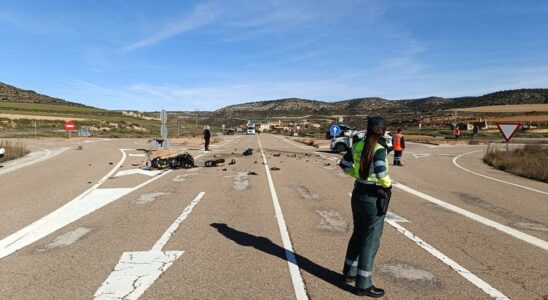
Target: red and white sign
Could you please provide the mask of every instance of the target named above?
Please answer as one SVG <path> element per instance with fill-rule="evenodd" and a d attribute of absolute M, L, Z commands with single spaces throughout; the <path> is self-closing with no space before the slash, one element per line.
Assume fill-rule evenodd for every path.
<path fill-rule="evenodd" d="M 67 121 L 64 126 L 65 130 L 70 132 L 71 131 L 77 130 L 76 129 L 76 125 L 71 121 Z"/>
<path fill-rule="evenodd" d="M 500 122 L 502 123 L 496 123 L 497 126 L 499 130 L 502 134 L 504 138 L 507 143 L 512 139 L 517 132 L 522 126 L 522 124 L 518 123 L 504 122 Z"/>

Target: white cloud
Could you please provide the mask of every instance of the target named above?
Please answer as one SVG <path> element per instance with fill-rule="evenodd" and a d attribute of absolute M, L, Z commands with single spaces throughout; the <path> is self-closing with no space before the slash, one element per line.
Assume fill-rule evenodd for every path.
<path fill-rule="evenodd" d="M 155 33 L 137 42 L 127 46 L 122 49 L 123 53 L 128 53 L 138 49 L 152 46 L 160 42 L 171 38 L 183 33 L 206 25 L 215 20 L 218 14 L 218 7 L 212 3 L 206 3 L 195 6 L 191 14 L 187 16 L 178 22 L 169 24 Z"/>

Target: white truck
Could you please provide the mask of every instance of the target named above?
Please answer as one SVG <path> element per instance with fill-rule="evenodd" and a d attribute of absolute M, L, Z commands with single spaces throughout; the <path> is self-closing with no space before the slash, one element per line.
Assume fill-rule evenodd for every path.
<path fill-rule="evenodd" d="M 5 149 L 4 148 L 0 148 L 0 158 L 4 157 L 5 155 Z"/>
<path fill-rule="evenodd" d="M 252 123 L 251 124 L 247 124 L 247 127 L 246 134 L 250 135 L 255 134 L 256 134 L 256 125 Z"/>
<path fill-rule="evenodd" d="M 353 144 L 360 140 L 364 138 L 366 134 L 366 130 L 361 130 L 357 131 L 350 131 L 346 134 L 342 136 L 335 138 L 331 139 L 330 147 L 331 151 L 336 152 L 342 152 L 350 150 Z M 392 147 L 392 134 L 387 131 L 384 136 L 387 145 L 390 150 Z"/>

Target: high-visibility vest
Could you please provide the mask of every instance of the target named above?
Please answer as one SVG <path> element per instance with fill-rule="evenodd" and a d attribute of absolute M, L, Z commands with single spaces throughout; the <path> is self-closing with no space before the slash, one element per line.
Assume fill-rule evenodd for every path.
<path fill-rule="evenodd" d="M 388 169 L 388 158 L 386 155 L 385 161 L 381 163 L 386 167 L 386 171 L 380 174 L 380 178 L 377 178 L 377 174 L 375 174 L 374 169 L 375 162 L 372 162 L 368 173 L 368 177 L 365 179 L 360 178 L 360 165 L 362 152 L 365 145 L 365 142 L 362 140 L 357 143 L 353 145 L 351 150 L 353 158 L 353 164 L 350 171 L 346 173 L 357 179 L 357 181 L 364 183 L 373 184 L 377 184 L 383 187 L 390 187 L 392 183 L 390 178 L 387 173 Z M 385 150 L 383 146 L 377 143 L 375 147 L 374 152 Z"/>
<path fill-rule="evenodd" d="M 403 150 L 401 142 L 402 134 L 398 133 L 396 133 L 393 137 L 393 149 L 396 151 L 401 151 Z"/>

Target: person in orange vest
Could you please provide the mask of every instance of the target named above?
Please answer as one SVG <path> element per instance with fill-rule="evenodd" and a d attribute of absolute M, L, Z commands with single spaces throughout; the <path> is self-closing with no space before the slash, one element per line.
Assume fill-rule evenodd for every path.
<path fill-rule="evenodd" d="M 456 140 L 458 140 L 459 139 L 461 135 L 461 131 L 459 127 L 458 126 L 457 124 L 454 131 L 454 134 Z"/>
<path fill-rule="evenodd" d="M 393 165 L 396 166 L 403 166 L 402 162 L 401 164 L 401 159 L 403 152 L 405 148 L 405 141 L 403 136 L 401 133 L 402 129 L 397 129 L 397 133 L 393 135 L 392 141 L 394 153 Z"/>

